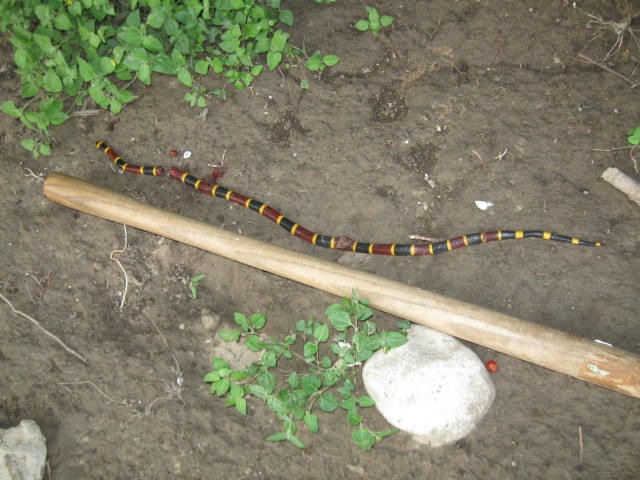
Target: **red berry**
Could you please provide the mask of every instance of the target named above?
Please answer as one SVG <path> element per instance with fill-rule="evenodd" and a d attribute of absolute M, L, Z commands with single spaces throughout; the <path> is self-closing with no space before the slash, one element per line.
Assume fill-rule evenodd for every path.
<path fill-rule="evenodd" d="M 491 373 L 494 373 L 498 371 L 498 363 L 493 360 L 491 360 L 487 362 L 485 366 L 487 370 Z"/>
<path fill-rule="evenodd" d="M 172 149 L 171 151 L 170 149 L 169 155 L 172 157 L 177 157 L 178 155 L 178 151 L 174 149 Z"/>

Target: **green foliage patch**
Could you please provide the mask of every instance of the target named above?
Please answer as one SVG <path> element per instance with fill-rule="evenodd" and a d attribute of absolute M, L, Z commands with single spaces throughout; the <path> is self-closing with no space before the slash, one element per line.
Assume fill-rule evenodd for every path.
<path fill-rule="evenodd" d="M 297 434 L 302 425 L 311 433 L 319 433 L 319 412 L 330 413 L 342 410 L 346 415 L 348 424 L 353 427 L 352 439 L 362 450 L 369 450 L 380 440 L 396 432 L 396 428 L 376 432 L 365 426 L 359 409 L 374 407 L 374 400 L 365 395 L 358 395 L 356 391 L 356 376 L 360 365 L 380 349 L 387 350 L 406 343 L 409 321 L 399 322 L 397 331 L 381 331 L 371 319 L 372 312 L 365 300 L 354 295 L 330 306 L 325 312 L 328 322 L 310 319 L 297 322 L 295 331 L 280 341 L 268 337 L 258 332 L 266 326 L 266 318 L 262 313 L 248 317 L 239 313 L 234 314 L 237 328 L 219 330 L 220 339 L 229 342 L 237 342 L 243 338 L 246 348 L 261 355 L 259 360 L 239 370 L 233 370 L 223 358 L 213 356 L 212 369 L 202 380 L 210 384 L 211 393 L 224 398 L 226 407 L 234 407 L 242 415 L 247 415 L 247 398 L 254 397 L 264 402 L 281 420 L 281 429 L 267 437 L 268 441 L 287 441 L 300 449 L 306 446 Z M 286 368 L 297 364 L 305 365 L 303 372 Z"/>
<path fill-rule="evenodd" d="M 281 0 L 79 0 L 3 0 L 0 4 L 0 32 L 7 35 L 14 48 L 14 62 L 21 81 L 21 106 L 9 100 L 0 103 L 0 111 L 19 120 L 36 135 L 37 139 L 24 139 L 21 144 L 37 156 L 50 154 L 50 127 L 66 122 L 71 108 L 84 106 L 90 99 L 101 108 L 117 114 L 136 97 L 129 89 L 135 80 L 150 86 L 154 73 L 173 75 L 189 90 L 183 98 L 192 106 L 205 107 L 210 94 L 226 98 L 226 88 L 208 90 L 194 79 L 212 72 L 226 78 L 226 84 L 240 90 L 247 88 L 264 69 L 274 70 L 282 65 L 286 59 L 304 56 L 304 52 L 289 45 L 289 34 L 282 29 L 293 25 L 293 12 L 281 6 Z M 323 57 L 322 67 L 336 64 L 340 59 L 335 56 Z"/>

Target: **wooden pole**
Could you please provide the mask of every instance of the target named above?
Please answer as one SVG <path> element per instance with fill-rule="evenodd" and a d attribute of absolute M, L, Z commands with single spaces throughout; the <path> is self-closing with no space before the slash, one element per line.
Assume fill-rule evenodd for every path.
<path fill-rule="evenodd" d="M 160 235 L 339 296 L 350 296 L 354 289 L 375 308 L 388 313 L 567 375 L 635 397 L 640 398 L 640 356 L 559 331 L 534 324 L 506 315 L 430 292 L 258 241 L 144 204 L 107 189 L 61 174 L 51 174 L 44 183 L 45 196 L 55 202 L 73 209 Z"/>

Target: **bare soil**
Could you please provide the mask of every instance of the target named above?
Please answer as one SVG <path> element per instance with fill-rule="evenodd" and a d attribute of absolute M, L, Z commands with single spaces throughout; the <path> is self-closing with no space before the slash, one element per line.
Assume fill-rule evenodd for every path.
<path fill-rule="evenodd" d="M 616 167 L 637 178 L 627 145 L 626 130 L 640 124 L 639 91 L 610 71 L 577 59 L 580 52 L 600 62 L 616 42 L 614 30 L 590 23 L 587 13 L 621 23 L 628 2 L 571 1 L 367 1 L 396 22 L 378 37 L 354 31 L 351 25 L 364 16 L 364 2 L 341 0 L 332 6 L 291 1 L 296 19 L 292 43 L 341 56 L 340 64 L 317 77 L 300 67 L 264 74 L 246 92 L 232 92 L 225 104 L 212 97 L 206 118 L 183 102 L 184 89 L 172 78 L 155 76 L 152 88 L 134 87 L 140 98 L 116 118 L 106 113 L 75 117 L 53 132 L 58 142 L 51 157 L 34 159 L 18 145 L 26 131 L 7 116 L 0 116 L 0 293 L 89 360 L 85 365 L 0 302 L 0 427 L 13 426 L 26 417 L 38 421 L 48 441 L 49 478 L 100 479 L 234 478 L 635 479 L 640 475 L 640 401 L 471 344 L 482 360 L 496 359 L 501 369 L 493 376 L 498 396 L 490 412 L 474 432 L 455 445 L 434 449 L 416 445 L 407 434 L 397 434 L 365 454 L 352 443 L 345 419 L 339 415 L 321 415 L 321 435 L 301 434 L 310 447 L 304 450 L 263 440 L 279 426 L 274 415 L 255 402 L 245 418 L 211 395 L 202 379 L 219 344 L 216 331 L 233 323 L 233 311 L 268 314 L 268 334 L 282 336 L 301 318 L 320 317 L 335 297 L 129 227 L 125 252 L 123 226 L 78 213 L 46 201 L 42 194 L 42 179 L 52 172 L 65 172 L 163 208 L 255 238 L 446 295 L 640 354 L 640 257 L 640 208 L 599 178 L 606 167 Z M 181 166 L 202 177 L 224 164 L 223 185 L 266 202 L 307 227 L 326 234 L 347 235 L 362 241 L 407 242 L 410 234 L 444 238 L 488 229 L 542 229 L 608 243 L 601 249 L 533 240 L 495 243 L 422 258 L 359 255 L 322 249 L 300 241 L 255 213 L 198 194 L 173 181 L 117 173 L 106 157 L 93 146 L 102 138 L 133 163 L 173 165 L 170 149 L 194 152 Z M 620 48 L 605 63 L 612 70 L 638 83 L 640 52 L 627 31 Z M 4 41 L 0 51 L 0 97 L 18 100 L 19 81 L 13 72 L 10 43 Z M 195 301 L 188 295 L 187 279 L 205 273 Z M 389 427 L 374 410 L 365 419 L 374 429 Z M 377 312 L 381 325 L 393 326 L 398 319 Z M 124 275 L 111 256 L 120 261 L 129 281 L 123 308 Z M 181 393 L 176 387 L 176 363 L 184 376 Z M 476 199 L 496 204 L 484 212 L 474 205 Z M 310 80 L 310 90 L 298 88 L 303 78 Z M 209 78 L 206 85 L 221 86 L 220 79 Z M 640 30 L 640 16 L 630 24 Z"/>

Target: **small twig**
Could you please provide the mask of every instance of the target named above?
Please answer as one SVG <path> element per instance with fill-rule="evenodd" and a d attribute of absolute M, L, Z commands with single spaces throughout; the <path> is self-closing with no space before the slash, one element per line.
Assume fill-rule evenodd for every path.
<path fill-rule="evenodd" d="M 25 171 L 24 176 L 34 178 L 40 181 L 43 181 L 43 178 L 37 174 L 31 169 L 27 167 L 24 168 Z"/>
<path fill-rule="evenodd" d="M 425 241 L 431 243 L 437 242 L 441 240 L 433 237 L 424 236 L 417 234 L 411 234 L 410 236 L 409 234 L 409 239 L 414 240 L 418 240 Z"/>
<path fill-rule="evenodd" d="M 123 225 L 124 231 L 124 247 L 120 250 L 115 250 L 111 251 L 110 255 L 110 259 L 116 263 L 119 267 L 123 273 L 124 279 L 124 283 L 123 292 L 119 308 L 122 309 L 125 302 L 128 289 L 128 277 L 126 271 L 119 260 L 114 257 L 114 254 L 120 253 L 124 253 L 126 250 L 128 245 L 126 225 Z"/>
<path fill-rule="evenodd" d="M 581 425 L 579 425 L 578 428 L 579 451 L 579 464 L 582 465 L 583 463 L 583 434 Z"/>
<path fill-rule="evenodd" d="M 637 87 L 640 83 L 634 82 L 628 77 L 612 69 L 603 63 L 593 59 L 583 53 L 579 53 L 578 58 L 588 63 L 593 64 L 606 71 L 615 75 L 631 85 L 631 89 Z"/>
<path fill-rule="evenodd" d="M 73 117 L 82 117 L 98 115 L 102 110 L 94 109 L 86 109 L 84 110 L 80 110 L 72 112 L 71 115 Z"/>
<path fill-rule="evenodd" d="M 66 386 L 67 385 L 78 385 L 87 384 L 94 388 L 97 391 L 104 397 L 108 399 L 111 402 L 116 402 L 112 397 L 99 388 L 96 384 L 91 381 L 76 381 L 74 382 L 60 382 L 57 384 Z"/>
<path fill-rule="evenodd" d="M 21 316 L 32 322 L 36 327 L 55 341 L 65 350 L 69 353 L 77 358 L 84 363 L 88 365 L 88 361 L 81 355 L 76 351 L 69 347 L 58 337 L 43 327 L 37 320 L 30 316 L 14 308 L 13 304 L 5 297 L 0 293 L 0 299 L 4 300 L 8 305 L 14 314 Z"/>

